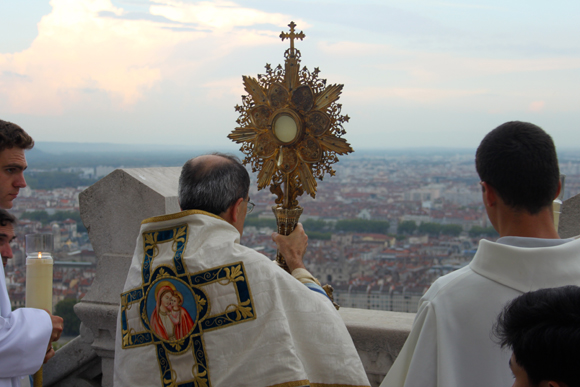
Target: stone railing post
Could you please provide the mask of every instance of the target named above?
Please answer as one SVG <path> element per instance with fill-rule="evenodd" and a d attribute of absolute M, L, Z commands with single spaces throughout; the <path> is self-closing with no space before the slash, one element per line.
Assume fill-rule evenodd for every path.
<path fill-rule="evenodd" d="M 566 200 L 562 203 L 561 212 L 559 223 L 558 232 L 561 238 L 568 238 L 575 237 L 580 235 L 580 194 L 577 195 Z"/>
<path fill-rule="evenodd" d="M 101 359 L 102 373 L 102 386 L 113 386 L 113 370 L 116 326 L 121 293 L 123 289 L 127 273 L 129 268 L 141 222 L 145 218 L 180 211 L 177 199 L 177 193 L 180 168 L 168 168 L 117 169 L 81 193 L 79 200 L 81 217 L 88 231 L 91 242 L 97 258 L 97 273 L 90 291 L 75 307 L 75 311 L 85 327 L 89 329 L 93 336 L 92 347 Z"/>

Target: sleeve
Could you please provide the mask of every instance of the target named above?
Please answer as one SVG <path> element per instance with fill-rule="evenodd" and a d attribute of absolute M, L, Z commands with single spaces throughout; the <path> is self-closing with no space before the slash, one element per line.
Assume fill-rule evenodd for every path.
<path fill-rule="evenodd" d="M 329 299 L 330 299 L 325 291 L 321 286 L 319 281 L 314 277 L 312 275 L 309 271 L 303 268 L 298 268 L 293 270 L 292 275 L 295 278 L 311 290 L 315 292 L 320 293 Z"/>
<path fill-rule="evenodd" d="M 410 333 L 404 345 L 392 366 L 388 372 L 380 387 L 433 387 L 437 386 L 437 328 L 435 310 L 431 302 L 426 301 L 422 303 L 418 311 Z"/>
<path fill-rule="evenodd" d="M 42 366 L 52 332 L 52 322 L 48 313 L 44 310 L 31 308 L 21 308 L 12 312 L 6 317 L 0 317 L 0 378 L 16 377 L 33 374 Z"/>

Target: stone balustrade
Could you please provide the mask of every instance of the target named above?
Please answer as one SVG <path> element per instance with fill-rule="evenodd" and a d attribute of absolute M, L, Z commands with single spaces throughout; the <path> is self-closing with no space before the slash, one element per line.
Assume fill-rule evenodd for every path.
<path fill-rule="evenodd" d="M 44 385 L 69 387 L 113 386 L 113 369 L 116 325 L 121 293 L 132 257 L 141 222 L 145 218 L 180 211 L 176 195 L 180 168 L 144 168 L 140 169 L 118 169 L 81 193 L 80 198 L 81 217 L 88 230 L 90 239 L 98 260 L 96 276 L 90 291 L 74 308 L 82 322 L 80 335 L 58 351 L 56 357 L 44 366 Z M 414 314 L 345 308 L 341 308 L 340 313 L 352 337 L 373 386 L 378 386 L 399 352 L 410 330 Z M 563 202 L 559 233 L 564 237 L 580 235 L 580 195 Z"/>

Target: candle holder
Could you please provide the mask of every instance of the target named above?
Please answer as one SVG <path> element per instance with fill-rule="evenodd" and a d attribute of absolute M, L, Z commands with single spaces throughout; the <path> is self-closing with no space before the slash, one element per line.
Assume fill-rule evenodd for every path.
<path fill-rule="evenodd" d="M 26 240 L 26 307 L 33 308 L 44 309 L 52 314 L 52 296 L 53 274 L 53 261 L 52 257 L 53 245 L 53 234 L 29 234 L 25 236 Z M 42 386 L 42 367 L 33 375 L 33 383 L 34 387 L 38 387 Z"/>

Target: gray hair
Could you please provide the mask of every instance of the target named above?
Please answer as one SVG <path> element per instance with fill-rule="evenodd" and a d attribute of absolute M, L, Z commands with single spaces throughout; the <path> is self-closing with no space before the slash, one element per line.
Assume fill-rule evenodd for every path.
<path fill-rule="evenodd" d="M 248 196 L 250 179 L 247 171 L 238 158 L 232 155 L 217 153 L 212 155 L 223 157 L 225 161 L 210 165 L 195 159 L 188 160 L 182 168 L 179 181 L 178 198 L 182 210 L 202 210 L 217 215 L 224 212 L 240 198 L 244 199 Z"/>

